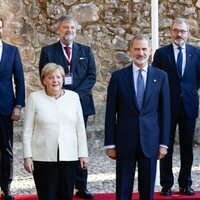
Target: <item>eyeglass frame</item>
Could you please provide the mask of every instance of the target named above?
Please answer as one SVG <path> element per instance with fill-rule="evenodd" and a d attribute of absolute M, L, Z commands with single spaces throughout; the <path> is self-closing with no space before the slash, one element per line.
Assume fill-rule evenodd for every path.
<path fill-rule="evenodd" d="M 186 34 L 188 31 L 189 33 L 189 31 L 182 29 L 183 30 L 175 29 L 170 30 L 176 34 L 182 33 L 180 34 Z"/>

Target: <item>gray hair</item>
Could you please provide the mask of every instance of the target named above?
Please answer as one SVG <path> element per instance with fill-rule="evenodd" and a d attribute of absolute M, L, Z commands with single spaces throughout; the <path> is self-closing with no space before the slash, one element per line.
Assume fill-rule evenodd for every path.
<path fill-rule="evenodd" d="M 0 20 L 2 23 L 2 27 L 4 27 L 4 21 L 1 17 Z"/>
<path fill-rule="evenodd" d="M 134 41 L 137 40 L 146 40 L 147 41 L 149 46 L 150 46 L 150 42 L 149 38 L 145 35 L 141 34 L 137 34 L 139 35 L 134 36 L 130 42 L 129 47 L 129 49 L 131 49 Z"/>
<path fill-rule="evenodd" d="M 185 23 L 187 27 L 187 31 L 189 32 L 189 25 L 187 21 L 183 18 L 176 18 L 172 23 L 171 27 L 169 28 L 172 30 L 174 24 L 181 24 Z"/>
<path fill-rule="evenodd" d="M 60 18 L 58 18 L 56 26 L 56 30 L 59 28 L 63 21 L 73 21 L 74 22 L 76 27 L 77 27 L 77 22 L 74 17 L 73 17 L 69 15 L 65 15 L 61 16 Z"/>

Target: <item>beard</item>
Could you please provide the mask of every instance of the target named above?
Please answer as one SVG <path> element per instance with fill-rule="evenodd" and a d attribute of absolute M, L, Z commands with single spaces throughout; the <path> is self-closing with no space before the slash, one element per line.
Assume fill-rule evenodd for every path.
<path fill-rule="evenodd" d="M 146 58 L 141 59 L 133 58 L 133 62 L 136 64 L 141 65 L 146 65 L 148 61 L 147 62 Z"/>
<path fill-rule="evenodd" d="M 69 34 L 70 35 L 65 34 L 64 36 L 64 40 L 67 40 L 65 41 L 72 43 L 70 42 L 74 41 L 75 37 L 75 35 Z"/>
<path fill-rule="evenodd" d="M 174 39 L 174 43 L 179 46 L 181 47 L 182 46 L 185 44 L 185 40 L 183 38 L 179 37 L 178 37 Z"/>

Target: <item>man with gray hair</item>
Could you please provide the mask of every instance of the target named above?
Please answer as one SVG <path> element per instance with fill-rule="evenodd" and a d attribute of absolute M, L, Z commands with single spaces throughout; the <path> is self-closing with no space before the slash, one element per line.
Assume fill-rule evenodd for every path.
<path fill-rule="evenodd" d="M 176 129 L 178 124 L 179 135 L 180 155 L 180 163 L 181 165 L 178 180 L 179 188 L 180 192 L 189 195 L 193 195 L 195 193 L 191 186 L 192 184 L 191 171 L 193 160 L 193 144 L 196 119 L 198 116 L 199 102 L 198 93 L 200 77 L 200 49 L 186 43 L 189 36 L 189 26 L 186 20 L 181 18 L 176 18 L 172 23 L 170 32 L 172 39 L 172 43 L 166 46 L 156 50 L 152 65 L 167 72 L 169 80 L 171 103 L 171 135 L 168 153 L 165 158 L 160 161 L 161 184 L 162 188 L 161 193 L 166 196 L 171 195 L 171 189 L 174 183 L 174 180 L 172 168 L 173 148 Z"/>
<path fill-rule="evenodd" d="M 95 114 L 95 110 L 94 105 L 92 94 L 92 89 L 96 81 L 96 67 L 94 57 L 91 48 L 82 44 L 75 42 L 77 23 L 75 19 L 71 16 L 67 15 L 59 18 L 57 22 L 56 33 L 59 37 L 59 41 L 53 44 L 43 47 L 41 51 L 39 66 L 40 74 L 42 69 L 47 63 L 52 62 L 60 65 L 64 68 L 65 74 L 64 88 L 77 92 L 79 95 L 82 107 L 85 124 L 86 127 L 87 121 L 89 116 Z M 88 177 L 87 169 L 81 169 L 79 162 L 79 166 L 77 172 L 77 176 L 75 182 L 75 187 L 77 190 L 76 195 L 81 198 L 88 199 L 92 199 L 93 195 L 87 189 L 87 175 Z"/>

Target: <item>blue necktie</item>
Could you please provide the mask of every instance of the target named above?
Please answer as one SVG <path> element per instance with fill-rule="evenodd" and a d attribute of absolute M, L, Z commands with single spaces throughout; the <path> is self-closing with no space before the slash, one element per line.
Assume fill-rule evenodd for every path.
<path fill-rule="evenodd" d="M 144 80 L 142 74 L 142 70 L 141 68 L 138 72 L 140 73 L 138 73 L 137 84 L 137 102 L 140 109 L 142 108 L 144 93 Z"/>
<path fill-rule="evenodd" d="M 178 47 L 179 51 L 177 59 L 177 70 L 180 77 L 182 77 L 182 68 L 183 56 L 182 49 L 180 46 Z"/>

